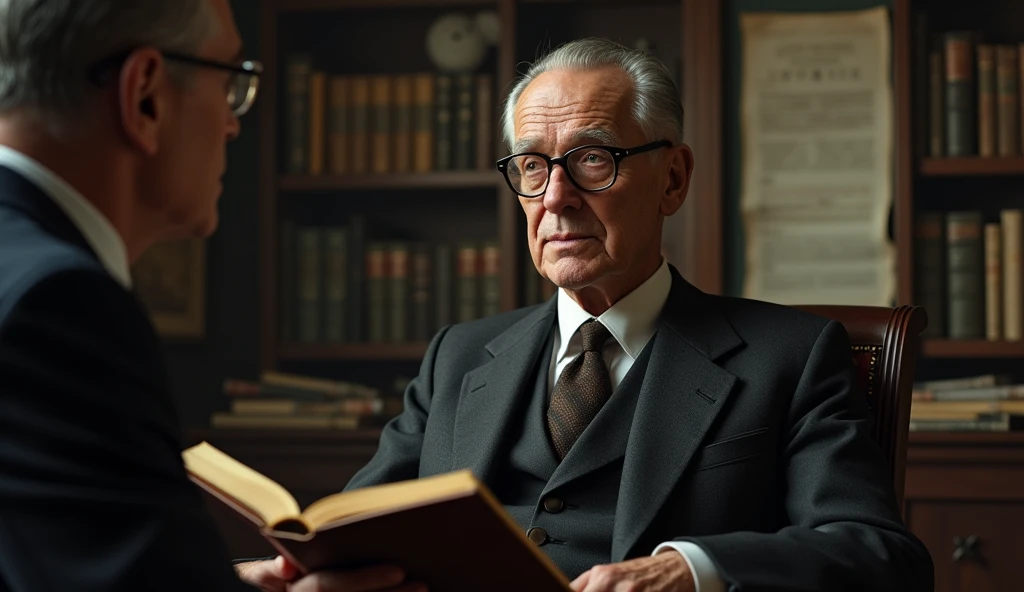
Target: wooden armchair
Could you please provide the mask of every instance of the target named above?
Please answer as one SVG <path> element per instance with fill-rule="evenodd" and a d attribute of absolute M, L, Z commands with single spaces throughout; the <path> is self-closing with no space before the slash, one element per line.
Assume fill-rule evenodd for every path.
<path fill-rule="evenodd" d="M 860 381 L 876 420 L 872 434 L 890 463 L 897 500 L 901 508 L 903 503 L 907 439 L 912 389 L 920 346 L 920 335 L 927 325 L 927 315 L 924 308 L 904 305 L 895 308 L 854 306 L 805 305 L 796 308 L 840 322 L 849 334 Z"/>

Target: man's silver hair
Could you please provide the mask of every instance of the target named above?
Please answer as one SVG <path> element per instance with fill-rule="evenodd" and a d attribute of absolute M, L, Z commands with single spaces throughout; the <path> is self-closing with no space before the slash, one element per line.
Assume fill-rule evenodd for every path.
<path fill-rule="evenodd" d="M 94 88 L 89 71 L 101 61 L 142 46 L 152 46 L 162 50 L 195 53 L 214 31 L 217 25 L 210 0 L 0 0 L 0 114 L 16 110 L 27 109 L 40 115 L 49 123 L 68 122 L 80 114 Z M 178 83 L 187 84 L 189 71 L 169 62 L 168 69 Z"/>
<path fill-rule="evenodd" d="M 644 133 L 648 141 L 667 139 L 679 144 L 683 139 L 683 119 L 684 115 L 679 92 L 668 70 L 661 61 L 647 52 L 628 48 L 612 41 L 600 38 L 587 38 L 570 42 L 557 48 L 531 65 L 525 74 L 519 78 L 505 101 L 502 122 L 504 140 L 510 150 L 514 150 L 515 138 L 514 114 L 517 101 L 526 87 L 542 73 L 553 70 L 590 70 L 616 66 L 632 80 L 634 93 L 632 115 Z"/>

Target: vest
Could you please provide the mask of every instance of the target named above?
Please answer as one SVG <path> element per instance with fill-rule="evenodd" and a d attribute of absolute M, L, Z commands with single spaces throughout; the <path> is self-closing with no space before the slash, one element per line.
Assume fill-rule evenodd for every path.
<path fill-rule="evenodd" d="M 546 413 L 549 402 L 548 377 L 552 353 L 552 341 L 548 341 L 545 353 L 537 366 L 533 396 L 515 421 L 510 438 L 512 444 L 506 461 L 499 471 L 494 488 L 495 494 L 512 517 L 571 580 L 595 565 L 610 562 L 614 520 L 624 458 L 636 404 L 650 357 L 653 338 L 637 358 L 619 386 L 560 463 L 548 435 Z"/>

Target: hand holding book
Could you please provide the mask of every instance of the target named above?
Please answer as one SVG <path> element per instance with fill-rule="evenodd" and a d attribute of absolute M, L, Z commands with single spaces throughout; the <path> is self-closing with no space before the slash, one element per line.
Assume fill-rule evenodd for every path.
<path fill-rule="evenodd" d="M 421 583 L 405 582 L 405 572 L 396 566 L 381 565 L 351 570 L 340 570 L 320 571 L 302 576 L 297 567 L 288 562 L 284 557 L 279 556 L 274 560 L 258 561 L 237 566 L 240 578 L 266 592 L 427 592 L 428 588 Z"/>

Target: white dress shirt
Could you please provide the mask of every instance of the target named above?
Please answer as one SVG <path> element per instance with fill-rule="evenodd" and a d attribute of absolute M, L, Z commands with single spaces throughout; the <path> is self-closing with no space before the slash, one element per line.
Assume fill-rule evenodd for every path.
<path fill-rule="evenodd" d="M 657 329 L 658 321 L 671 289 L 672 279 L 667 262 L 663 262 L 653 275 L 597 318 L 609 331 L 612 337 L 604 345 L 602 354 L 608 368 L 613 390 L 617 388 Z M 578 330 L 581 325 L 594 317 L 584 310 L 560 288 L 557 297 L 558 330 L 554 337 L 552 362 L 550 366 L 548 387 L 550 392 L 562 371 L 582 350 L 582 337 Z M 704 550 L 692 543 L 672 541 L 660 544 L 653 554 L 674 549 L 684 557 L 693 575 L 697 592 L 725 592 L 724 584 L 713 563 Z"/>
<path fill-rule="evenodd" d="M 55 203 L 68 217 L 94 251 L 103 266 L 113 278 L 127 288 L 131 288 L 131 278 L 127 252 L 123 240 L 111 223 L 98 209 L 62 178 L 37 161 L 26 155 L 9 147 L 0 145 L 0 165 L 14 171 L 35 185 Z"/>

